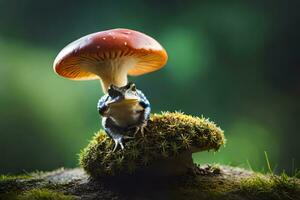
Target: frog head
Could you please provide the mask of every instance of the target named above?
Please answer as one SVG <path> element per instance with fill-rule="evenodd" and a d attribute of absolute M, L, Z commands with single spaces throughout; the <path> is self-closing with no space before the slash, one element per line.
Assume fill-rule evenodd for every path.
<path fill-rule="evenodd" d="M 140 99 L 139 95 L 138 95 L 136 87 L 134 83 L 129 82 L 127 85 L 120 87 L 118 87 L 114 85 L 110 85 L 109 89 L 108 87 L 108 92 L 109 98 L 107 104 L 109 106 L 118 106 L 126 104 L 133 104 L 137 103 Z"/>

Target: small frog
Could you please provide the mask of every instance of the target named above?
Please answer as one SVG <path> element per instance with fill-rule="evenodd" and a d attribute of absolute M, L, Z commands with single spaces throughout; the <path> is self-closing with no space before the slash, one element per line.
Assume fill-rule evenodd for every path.
<path fill-rule="evenodd" d="M 115 144 L 113 151 L 120 145 L 123 150 L 124 146 L 121 140 L 128 138 L 134 138 L 126 135 L 130 130 L 134 130 L 134 136 L 139 130 L 144 135 L 144 129 L 149 119 L 151 109 L 150 104 L 146 97 L 141 91 L 137 89 L 134 83 L 129 83 L 123 87 L 119 87 L 112 85 L 108 88 L 108 93 L 99 99 L 97 108 L 98 108 L 99 113 L 102 117 L 102 125 L 106 133 L 114 140 Z"/>

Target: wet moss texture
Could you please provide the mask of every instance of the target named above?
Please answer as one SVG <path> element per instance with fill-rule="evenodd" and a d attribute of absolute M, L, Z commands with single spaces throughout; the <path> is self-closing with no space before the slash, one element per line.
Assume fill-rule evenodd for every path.
<path fill-rule="evenodd" d="M 87 173 L 93 177 L 97 177 L 128 173 L 132 173 L 135 171 L 158 162 L 162 162 L 170 160 L 175 161 L 184 159 L 183 157 L 190 158 L 193 152 L 209 150 L 217 151 L 225 142 L 223 131 L 214 123 L 202 117 L 195 117 L 178 112 L 163 112 L 165 113 L 152 115 L 149 121 L 144 134 L 138 133 L 136 134 L 135 138 L 124 141 L 125 146 L 124 150 L 118 149 L 113 153 L 114 142 L 107 135 L 102 129 L 97 133 L 95 135 L 86 148 L 81 151 L 80 156 L 80 164 Z"/>

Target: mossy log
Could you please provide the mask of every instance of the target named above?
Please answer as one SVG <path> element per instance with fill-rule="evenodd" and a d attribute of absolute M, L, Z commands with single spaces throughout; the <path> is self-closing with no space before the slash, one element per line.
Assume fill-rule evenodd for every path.
<path fill-rule="evenodd" d="M 243 169 L 226 166 L 213 167 L 209 166 L 203 166 L 179 176 L 167 177 L 153 177 L 141 175 L 136 175 L 116 176 L 108 178 L 92 179 L 81 168 L 71 169 L 60 169 L 52 172 L 29 174 L 26 176 L 17 177 L 2 176 L 0 183 L 0 199 L 25 200 L 50 199 L 61 200 L 70 200 L 75 199 L 94 200 L 98 199 L 105 200 L 117 199 L 122 200 L 130 200 L 134 199 L 145 200 L 161 199 L 162 200 L 172 199 L 179 200 L 183 199 L 222 200 L 229 199 L 233 200 L 278 199 L 300 199 L 300 180 L 295 178 L 290 178 L 286 176 L 264 175 Z"/>

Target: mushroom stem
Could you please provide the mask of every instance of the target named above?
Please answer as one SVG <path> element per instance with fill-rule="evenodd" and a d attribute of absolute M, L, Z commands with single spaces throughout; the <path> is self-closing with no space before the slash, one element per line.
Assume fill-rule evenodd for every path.
<path fill-rule="evenodd" d="M 103 92 L 106 93 L 107 93 L 109 86 L 112 84 L 116 86 L 121 87 L 126 85 L 128 81 L 127 80 L 127 74 L 121 78 L 120 77 L 117 79 L 104 78 L 100 78 L 100 82 L 102 87 Z"/>
<path fill-rule="evenodd" d="M 160 160 L 154 161 L 151 165 L 140 170 L 146 174 L 156 175 L 165 176 L 174 176 L 183 174 L 188 171 L 194 168 L 195 165 L 194 165 L 192 157 L 192 153 L 189 151 L 187 151 L 176 157 L 163 159 L 158 159 Z"/>
<path fill-rule="evenodd" d="M 128 70 L 135 66 L 136 61 L 133 59 L 128 58 L 124 57 L 125 58 L 116 58 L 112 60 L 106 61 L 107 62 L 100 64 L 102 65 L 101 69 L 100 67 L 95 67 L 93 71 L 96 74 L 100 77 L 100 81 L 102 86 L 103 92 L 106 93 L 110 85 L 112 84 L 119 87 L 125 86 L 128 82 L 127 77 Z"/>

